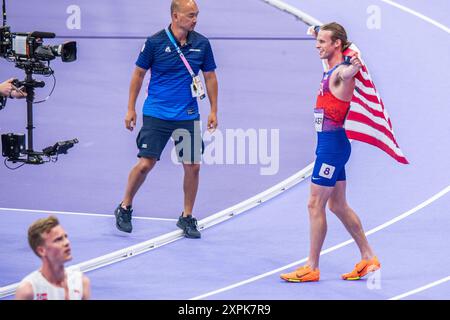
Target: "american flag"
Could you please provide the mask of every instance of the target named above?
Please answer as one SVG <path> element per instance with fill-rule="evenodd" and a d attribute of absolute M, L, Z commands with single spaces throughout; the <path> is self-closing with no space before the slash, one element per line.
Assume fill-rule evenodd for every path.
<path fill-rule="evenodd" d="M 379 148 L 384 151 L 400 163 L 407 164 L 409 163 L 400 148 L 395 138 L 390 118 L 381 98 L 380 97 L 373 82 L 368 69 L 361 57 L 360 50 L 353 44 L 343 52 L 344 56 L 351 56 L 357 53 L 363 65 L 360 71 L 355 77 L 355 88 L 347 117 L 344 125 L 348 138 L 368 143 Z M 323 66 L 325 71 L 329 68 L 324 60 Z"/>

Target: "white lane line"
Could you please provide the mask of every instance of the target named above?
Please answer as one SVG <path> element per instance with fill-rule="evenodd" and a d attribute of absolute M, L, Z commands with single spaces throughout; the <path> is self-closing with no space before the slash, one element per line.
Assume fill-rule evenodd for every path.
<path fill-rule="evenodd" d="M 114 215 L 104 214 L 87 213 L 77 212 L 54 211 L 46 210 L 33 210 L 29 209 L 11 208 L 0 208 L 0 211 L 8 211 L 24 213 L 36 213 L 53 214 L 70 215 L 89 216 L 114 218 Z M 177 219 L 160 218 L 148 217 L 133 216 L 133 219 L 147 220 L 166 221 L 177 221 Z"/>
<path fill-rule="evenodd" d="M 265 273 L 228 286 L 223 288 L 218 289 L 192 298 L 189 300 L 198 300 L 230 290 L 261 279 L 272 275 L 280 272 L 284 270 L 298 265 L 303 263 L 307 261 L 308 257 L 307 257 L 284 266 L 270 271 Z M 379 231 L 401 220 L 402 220 L 420 210 L 435 201 L 442 197 L 450 191 L 450 185 L 445 188 L 425 201 L 418 205 L 412 209 L 398 216 L 379 226 L 372 229 L 365 233 L 367 236 Z M 346 241 L 322 251 L 321 250 L 320 256 L 334 251 L 350 244 L 355 241 L 351 239 Z"/>
<path fill-rule="evenodd" d="M 288 4 L 284 1 L 278 0 L 260 0 L 277 8 L 295 16 L 299 19 L 304 22 L 308 25 L 320 25 L 324 24 L 317 19 L 300 10 L 296 7 Z M 401 10 L 417 17 L 431 24 L 448 33 L 450 33 L 450 28 L 443 24 L 427 16 L 405 6 L 399 4 L 391 0 L 379 0 L 385 3 L 395 7 Z"/>
<path fill-rule="evenodd" d="M 300 9 L 285 2 L 280 0 L 261 0 L 264 2 L 281 10 L 293 15 L 298 19 L 302 21 L 308 25 L 322 25 L 323 23 L 319 21 L 319 20 L 304 12 L 300 10 Z"/>
<path fill-rule="evenodd" d="M 450 28 L 441 23 L 422 14 L 405 6 L 399 4 L 393 1 L 389 0 L 379 0 L 385 3 L 393 6 L 399 9 L 415 16 L 439 28 L 448 33 L 450 33 Z"/>
<path fill-rule="evenodd" d="M 198 221 L 198 227 L 201 231 L 224 221 L 231 219 L 242 213 L 254 208 L 286 191 L 302 182 L 312 174 L 314 162 L 281 182 L 258 194 L 233 206 Z M 79 270 L 83 272 L 87 272 L 122 261 L 168 244 L 180 239 L 184 238 L 182 230 L 176 230 L 148 240 L 139 243 L 135 245 L 124 248 L 105 255 L 82 262 L 76 265 L 72 265 L 68 267 Z M 0 288 L 0 298 L 14 294 L 19 283 L 14 283 Z"/>
<path fill-rule="evenodd" d="M 450 281 L 450 276 L 448 276 L 444 278 L 431 283 L 421 287 L 391 298 L 388 300 L 398 300 L 426 290 L 446 282 L 449 281 Z M 448 300 L 448 297 L 444 297 L 442 298 L 447 298 Z"/>

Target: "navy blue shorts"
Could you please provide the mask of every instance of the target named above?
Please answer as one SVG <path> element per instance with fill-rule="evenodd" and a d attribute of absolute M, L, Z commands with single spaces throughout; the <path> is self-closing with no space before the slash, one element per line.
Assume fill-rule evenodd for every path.
<path fill-rule="evenodd" d="M 173 121 L 143 115 L 143 125 L 136 139 L 137 146 L 139 150 L 138 157 L 154 158 L 159 161 L 162 153 L 169 139 L 173 137 L 178 161 L 185 163 L 200 163 L 204 148 L 201 132 L 201 120 Z"/>
<path fill-rule="evenodd" d="M 345 166 L 351 154 L 351 146 L 344 129 L 334 131 L 318 132 L 318 142 L 316 152 L 316 159 L 311 180 L 314 183 L 323 186 L 327 186 L 331 187 L 335 185 L 337 181 L 346 181 Z"/>

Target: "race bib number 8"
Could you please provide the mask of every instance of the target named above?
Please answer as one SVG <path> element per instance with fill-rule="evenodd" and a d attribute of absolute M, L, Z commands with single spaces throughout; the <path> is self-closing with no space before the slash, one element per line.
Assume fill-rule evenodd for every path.
<path fill-rule="evenodd" d="M 335 167 L 327 164 L 325 163 L 323 163 L 321 167 L 319 172 L 319 176 L 329 179 L 331 179 L 335 170 Z"/>

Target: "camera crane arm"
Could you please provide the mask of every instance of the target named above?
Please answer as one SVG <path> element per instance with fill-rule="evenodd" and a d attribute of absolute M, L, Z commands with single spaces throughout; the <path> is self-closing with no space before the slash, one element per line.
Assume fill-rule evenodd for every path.
<path fill-rule="evenodd" d="M 27 128 L 28 134 L 27 141 L 27 146 L 25 149 L 25 135 L 21 134 L 2 134 L 2 155 L 6 157 L 5 161 L 18 162 L 25 164 L 41 164 L 45 162 L 45 157 L 50 160 L 54 157 L 65 153 L 78 142 L 78 139 L 57 142 L 52 146 L 46 148 L 40 152 L 33 149 L 33 106 L 35 95 L 35 88 L 41 88 L 45 86 L 45 82 L 33 79 L 33 74 L 48 75 L 53 75 L 53 71 L 50 67 L 50 61 L 60 56 L 63 62 L 71 62 L 77 59 L 77 50 L 75 41 L 70 41 L 57 45 L 44 45 L 43 39 L 48 38 L 55 38 L 55 34 L 51 32 L 46 32 L 36 31 L 28 33 L 19 33 L 11 32 L 10 27 L 6 25 L 7 20 L 6 11 L 6 0 L 2 0 L 2 14 L 3 24 L 0 28 L 0 57 L 4 58 L 11 62 L 15 62 L 15 67 L 19 68 L 25 71 L 26 76 L 24 81 L 15 80 L 12 84 L 18 88 L 23 86 L 27 94 L 26 98 L 27 106 Z M 6 98 L 0 102 L 0 109 L 6 104 Z"/>

